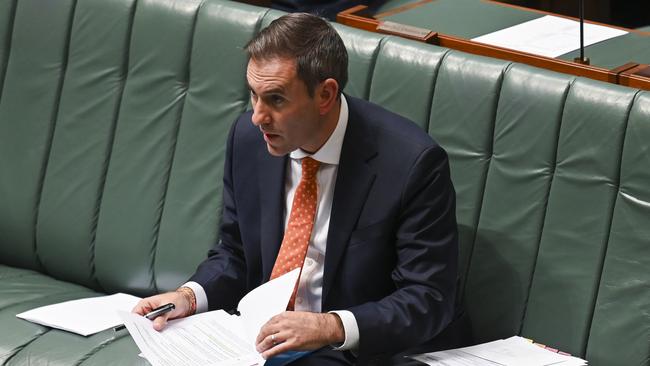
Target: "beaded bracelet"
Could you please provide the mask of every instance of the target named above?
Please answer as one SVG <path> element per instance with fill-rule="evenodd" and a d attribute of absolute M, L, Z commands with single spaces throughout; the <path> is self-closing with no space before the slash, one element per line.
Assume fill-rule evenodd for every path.
<path fill-rule="evenodd" d="M 197 306 L 196 301 L 196 297 L 193 290 L 191 288 L 187 287 L 180 287 L 175 291 L 179 292 L 188 300 L 190 307 L 188 311 L 184 316 L 190 316 L 196 313 L 196 308 Z"/>

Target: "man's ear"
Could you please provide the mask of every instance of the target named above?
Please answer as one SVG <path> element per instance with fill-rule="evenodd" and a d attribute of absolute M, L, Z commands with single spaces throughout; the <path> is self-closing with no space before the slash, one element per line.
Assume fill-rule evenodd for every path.
<path fill-rule="evenodd" d="M 339 86 L 337 81 L 331 78 L 328 78 L 319 85 L 316 90 L 319 101 L 319 109 L 320 115 L 325 115 L 331 111 L 333 107 L 337 105 L 337 102 L 339 94 Z"/>

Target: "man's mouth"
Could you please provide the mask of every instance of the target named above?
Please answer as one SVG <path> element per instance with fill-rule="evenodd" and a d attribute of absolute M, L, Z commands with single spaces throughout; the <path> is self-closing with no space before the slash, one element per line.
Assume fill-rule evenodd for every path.
<path fill-rule="evenodd" d="M 263 132 L 264 138 L 266 142 L 269 142 L 277 139 L 281 136 L 280 135 L 266 132 Z"/>

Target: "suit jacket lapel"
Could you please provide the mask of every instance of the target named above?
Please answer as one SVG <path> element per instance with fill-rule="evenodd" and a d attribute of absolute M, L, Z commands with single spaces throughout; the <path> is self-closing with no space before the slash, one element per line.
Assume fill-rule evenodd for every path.
<path fill-rule="evenodd" d="M 348 97 L 350 109 L 348 125 L 343 143 L 334 193 L 328 233 L 324 270 L 323 282 L 322 305 L 326 304 L 325 300 L 332 285 L 338 266 L 348 244 L 351 232 L 355 227 L 369 191 L 375 177 L 375 173 L 370 161 L 378 153 L 373 132 L 353 107 L 353 101 Z"/>
<path fill-rule="evenodd" d="M 287 161 L 287 157 L 276 157 L 269 154 L 265 147 L 259 151 L 258 160 L 258 170 L 259 174 L 258 179 L 260 203 L 260 240 L 261 248 L 263 281 L 265 282 L 269 279 L 281 244 L 283 232 L 284 186 Z"/>

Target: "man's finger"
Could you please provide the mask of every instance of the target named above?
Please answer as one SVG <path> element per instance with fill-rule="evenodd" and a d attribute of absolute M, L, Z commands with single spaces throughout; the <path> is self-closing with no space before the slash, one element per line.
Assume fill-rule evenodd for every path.
<path fill-rule="evenodd" d="M 165 326 L 170 315 L 170 313 L 166 313 L 155 318 L 153 322 L 153 326 L 156 331 L 161 331 Z"/>
<path fill-rule="evenodd" d="M 279 331 L 278 327 L 274 324 L 271 324 L 271 320 L 264 325 L 263 325 L 259 332 L 257 337 L 256 338 L 256 345 L 258 345 L 261 343 L 268 337 L 272 334 L 278 333 Z"/>
<path fill-rule="evenodd" d="M 153 309 L 152 305 L 148 299 L 142 299 L 144 300 L 140 300 L 132 310 L 132 313 L 135 313 L 144 316 L 144 313 L 145 314 Z"/>
<path fill-rule="evenodd" d="M 272 348 L 278 344 L 283 342 L 279 339 L 278 333 L 272 333 L 268 334 L 257 343 L 256 348 L 259 353 L 264 352 L 267 350 Z"/>
<path fill-rule="evenodd" d="M 268 330 L 267 325 L 264 325 L 260 330 L 260 331 L 257 336 L 255 342 L 258 347 L 265 339 L 270 333 Z"/>
<path fill-rule="evenodd" d="M 287 342 L 283 342 L 275 345 L 270 348 L 262 353 L 262 357 L 265 359 L 268 359 L 275 356 L 285 352 L 290 351 L 292 346 Z"/>

